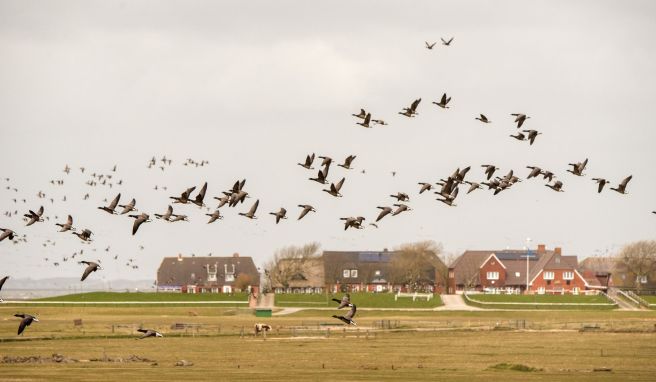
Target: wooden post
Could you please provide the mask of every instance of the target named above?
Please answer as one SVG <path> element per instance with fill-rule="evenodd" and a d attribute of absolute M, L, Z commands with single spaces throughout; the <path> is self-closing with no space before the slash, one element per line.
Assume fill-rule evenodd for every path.
<path fill-rule="evenodd" d="M 366 333 L 366 338 L 368 341 L 369 337 L 369 331 L 367 328 Z"/>

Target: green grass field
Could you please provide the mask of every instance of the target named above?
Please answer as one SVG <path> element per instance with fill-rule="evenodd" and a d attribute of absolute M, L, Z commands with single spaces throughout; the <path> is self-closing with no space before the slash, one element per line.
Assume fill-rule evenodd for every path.
<path fill-rule="evenodd" d="M 418 299 L 414 301 L 410 298 L 406 297 L 401 297 L 395 302 L 393 293 L 377 293 L 355 292 L 350 294 L 352 302 L 361 308 L 433 308 L 442 305 L 439 295 L 435 295 L 428 301 L 425 299 Z M 308 308 L 329 307 L 333 307 L 337 304 L 330 299 L 334 298 L 341 299 L 343 295 L 342 293 L 334 295 L 328 294 L 275 294 L 275 305 L 281 307 L 304 307 Z"/>
<path fill-rule="evenodd" d="M 160 292 L 156 293 L 147 293 L 139 292 L 135 293 L 115 292 L 90 292 L 88 293 L 72 294 L 46 298 L 38 299 L 34 301 L 75 302 L 159 302 L 164 301 L 168 302 L 185 301 L 239 301 L 248 302 L 248 293 L 244 292 L 230 294 L 218 293 L 201 293 L 197 294 Z"/>
<path fill-rule="evenodd" d="M 640 297 L 648 303 L 652 304 L 656 304 L 656 295 L 641 295 Z"/>
<path fill-rule="evenodd" d="M 588 296 L 584 295 L 517 295 L 482 294 L 468 295 L 469 300 L 466 300 L 468 304 L 484 308 L 505 309 L 591 309 L 595 310 L 614 309 L 614 305 L 594 305 L 597 304 L 612 304 L 612 301 L 602 295 L 592 295 Z M 580 305 L 548 305 L 550 304 L 582 304 Z"/>
<path fill-rule="evenodd" d="M 109 381 L 128 379 L 132 382 L 151 380 L 176 381 L 185 380 L 278 381 L 301 380 L 323 381 L 334 380 L 356 380 L 387 381 L 397 380 L 510 381 L 586 381 L 653 380 L 656 370 L 655 312 L 585 311 L 505 312 L 485 311 L 468 312 L 402 311 L 359 311 L 356 317 L 359 326 L 345 329 L 329 316 L 335 312 L 320 310 L 306 310 L 291 315 L 257 318 L 247 309 L 199 307 L 192 310 L 183 307 L 28 307 L 42 319 L 29 327 L 20 339 L 15 334 L 19 319 L 13 317 L 17 307 L 1 305 L 0 311 L 0 380 Z M 38 356 L 50 359 L 54 352 L 78 361 L 67 363 L 4 363 L 14 357 Z M 135 329 L 142 326 L 163 331 L 165 338 L 137 340 Z M 252 337 L 251 329 L 254 322 L 267 322 L 275 328 L 265 339 Z M 132 355 L 150 360 L 146 362 L 106 362 L 119 357 L 125 359 Z M 175 330 L 170 327 L 174 322 L 201 325 L 192 329 Z M 512 323 L 524 319 L 528 330 L 512 330 Z M 195 363 L 189 367 L 175 367 L 174 363 L 182 359 Z M 392 321 L 391 329 L 378 329 L 380 320 Z M 581 328 L 594 325 L 600 329 L 593 332 L 580 332 Z M 75 318 L 83 318 L 83 327 L 73 327 Z"/>

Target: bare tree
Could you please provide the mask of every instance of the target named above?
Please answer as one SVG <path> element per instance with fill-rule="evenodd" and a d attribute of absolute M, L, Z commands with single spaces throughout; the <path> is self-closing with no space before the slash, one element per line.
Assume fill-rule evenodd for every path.
<path fill-rule="evenodd" d="M 251 276 L 245 273 L 240 273 L 236 278 L 234 284 L 235 288 L 239 290 L 239 291 L 243 291 L 248 288 L 248 287 L 251 283 Z"/>
<path fill-rule="evenodd" d="M 625 270 L 630 282 L 635 282 L 635 286 L 638 293 L 640 293 L 642 286 L 642 279 L 648 278 L 651 274 L 656 272 L 656 241 L 638 241 L 624 246 L 617 258 L 616 263 L 617 269 Z"/>
<path fill-rule="evenodd" d="M 409 289 L 415 291 L 428 289 L 428 285 L 436 281 L 441 282 L 435 278 L 443 272 L 449 272 L 442 269 L 446 267 L 439 256 L 442 252 L 442 245 L 433 241 L 424 241 L 420 242 L 404 244 L 400 246 L 391 260 L 389 266 L 390 279 L 396 284 L 402 284 L 407 285 Z"/>
<path fill-rule="evenodd" d="M 320 253 L 320 245 L 316 242 L 312 242 L 299 247 L 297 246 L 290 246 L 282 248 L 276 251 L 273 258 L 265 266 L 265 274 L 267 275 L 268 281 L 270 287 L 281 286 L 285 288 L 289 287 L 289 283 L 294 276 L 302 272 L 305 264 L 308 260 L 317 258 Z"/>

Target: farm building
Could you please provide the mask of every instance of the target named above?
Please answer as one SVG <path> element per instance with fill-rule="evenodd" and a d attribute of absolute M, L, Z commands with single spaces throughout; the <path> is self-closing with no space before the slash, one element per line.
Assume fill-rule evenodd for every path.
<path fill-rule="evenodd" d="M 596 256 L 594 257 L 589 257 L 583 260 L 580 265 L 580 271 L 586 278 L 590 277 L 599 278 L 602 283 L 605 279 L 608 286 L 631 289 L 637 288 L 640 283 L 640 290 L 656 290 L 656 269 L 646 275 L 639 277 L 634 273 L 630 272 L 625 265 L 618 263 L 616 257 L 604 256 Z"/>
<path fill-rule="evenodd" d="M 599 283 L 586 280 L 578 271 L 577 256 L 562 256 L 561 248 L 557 247 L 553 250 L 547 250 L 545 245 L 540 244 L 536 250 L 505 250 L 467 251 L 457 258 L 449 268 L 448 279 L 448 293 L 452 294 L 465 290 L 480 290 L 503 291 L 511 293 L 524 293 L 528 287 L 529 293 L 563 293 L 567 292 L 576 293 L 588 289 L 594 289 L 599 287 Z"/>
<path fill-rule="evenodd" d="M 176 257 L 164 257 L 157 273 L 157 291 L 195 293 L 230 293 L 240 291 L 248 291 L 256 294 L 259 293 L 260 275 L 251 257 L 241 257 L 236 253 L 230 257 L 184 257 L 180 254 Z"/>

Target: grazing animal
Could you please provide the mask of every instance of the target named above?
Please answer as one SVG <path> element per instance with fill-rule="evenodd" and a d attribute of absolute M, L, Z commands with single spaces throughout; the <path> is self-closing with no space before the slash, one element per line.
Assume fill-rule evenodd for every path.
<path fill-rule="evenodd" d="M 256 323 L 254 326 L 254 334 L 256 337 L 259 333 L 263 333 L 263 335 L 267 332 L 272 330 L 272 326 L 267 324 L 260 323 Z"/>

